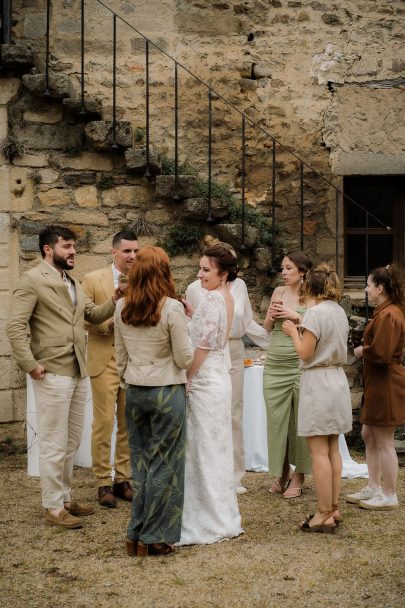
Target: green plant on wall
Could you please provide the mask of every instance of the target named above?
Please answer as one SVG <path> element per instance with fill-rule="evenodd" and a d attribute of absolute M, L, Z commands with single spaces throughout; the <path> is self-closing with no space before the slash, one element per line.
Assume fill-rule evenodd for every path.
<path fill-rule="evenodd" d="M 161 166 L 162 168 L 162 175 L 174 175 L 175 171 L 175 160 L 164 153 L 160 155 Z M 178 164 L 178 175 L 196 175 L 196 168 L 192 167 L 186 162 Z"/>
<path fill-rule="evenodd" d="M 229 184 L 220 184 L 212 180 L 211 185 L 211 198 L 219 200 L 226 203 L 232 203 L 234 199 L 234 195 L 231 190 Z M 209 185 L 207 181 L 202 180 L 198 180 L 195 189 L 196 193 L 196 197 L 201 198 L 208 200 L 209 190 Z"/>
<path fill-rule="evenodd" d="M 5 157 L 11 162 L 16 158 L 25 154 L 25 146 L 19 142 L 12 136 L 8 136 L 0 142 L 0 150 Z"/>
<path fill-rule="evenodd" d="M 270 247 L 272 244 L 272 227 L 267 218 L 259 211 L 249 205 L 245 205 L 245 222 L 247 226 L 253 226 L 259 228 L 259 238 L 256 244 L 259 247 Z M 241 223 L 242 219 L 242 207 L 234 202 L 230 203 L 228 221 L 231 223 Z M 279 251 L 277 253 L 282 255 L 283 251 L 283 247 L 282 243 L 277 241 L 276 243 L 276 247 Z M 279 235 L 279 231 L 276 227 L 275 234 Z"/>
<path fill-rule="evenodd" d="M 97 185 L 99 189 L 109 189 L 113 187 L 114 185 L 114 180 L 113 176 L 104 174 L 101 174 L 97 181 Z"/>
<path fill-rule="evenodd" d="M 173 225 L 159 244 L 172 256 L 187 253 L 196 250 L 198 244 L 202 238 L 203 234 L 199 226 L 191 224 L 185 224 L 179 223 Z"/>

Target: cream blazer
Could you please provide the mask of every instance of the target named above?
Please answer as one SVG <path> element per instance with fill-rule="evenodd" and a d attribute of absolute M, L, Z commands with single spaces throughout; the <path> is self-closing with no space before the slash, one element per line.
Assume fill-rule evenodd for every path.
<path fill-rule="evenodd" d="M 75 286 L 77 305 L 73 304 L 65 284 L 59 274 L 43 261 L 22 275 L 11 299 L 10 310 L 7 330 L 14 357 L 20 368 L 27 373 L 35 369 L 39 364 L 44 367 L 45 372 L 72 377 L 87 375 L 85 351 L 86 345 L 84 326 L 84 320 L 93 323 L 100 323 L 112 316 L 114 312 L 114 305 L 111 299 L 98 307 L 86 296 L 78 280 L 68 275 Z"/>
<path fill-rule="evenodd" d="M 194 353 L 188 337 L 187 324 L 183 306 L 178 300 L 166 297 L 161 310 L 161 319 L 155 327 L 140 326 L 136 327 L 124 324 L 121 317 L 124 300 L 120 300 L 116 306 L 114 327 L 117 371 L 120 378 L 128 384 L 142 386 L 163 386 L 186 383 L 186 375 L 185 370 L 191 365 Z"/>

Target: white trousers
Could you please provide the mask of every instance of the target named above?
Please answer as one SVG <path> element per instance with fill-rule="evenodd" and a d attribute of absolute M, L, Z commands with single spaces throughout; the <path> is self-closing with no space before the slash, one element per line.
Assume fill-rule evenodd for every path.
<path fill-rule="evenodd" d="M 245 349 L 242 339 L 229 339 L 229 348 L 231 360 L 231 367 L 230 371 L 232 386 L 232 404 L 231 408 L 232 416 L 232 432 L 233 446 L 234 468 L 234 478 L 235 488 L 241 485 L 241 482 L 246 470 L 245 463 L 243 432 L 243 394 L 244 372 L 244 355 Z"/>
<path fill-rule="evenodd" d="M 42 504 L 44 508 L 55 509 L 63 508 L 64 502 L 71 502 L 71 483 L 73 472 L 74 456 L 80 444 L 83 432 L 85 406 L 87 398 L 87 383 L 84 379 L 45 373 L 43 380 L 33 380 L 33 387 L 36 403 L 40 453 L 39 460 L 40 476 L 42 492 Z"/>

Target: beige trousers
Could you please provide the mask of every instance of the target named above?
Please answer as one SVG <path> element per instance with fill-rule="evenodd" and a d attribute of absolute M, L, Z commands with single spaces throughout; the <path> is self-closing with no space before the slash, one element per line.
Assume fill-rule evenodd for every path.
<path fill-rule="evenodd" d="M 130 464 L 128 438 L 125 414 L 125 392 L 119 385 L 119 379 L 117 373 L 114 352 L 107 367 L 100 375 L 91 378 L 93 402 L 93 417 L 91 447 L 93 471 L 97 478 L 98 486 L 111 486 L 111 476 L 112 470 L 110 462 L 112 433 L 114 426 L 114 417 L 117 416 L 117 428 L 114 463 L 115 474 L 114 481 L 121 482 L 130 479 Z"/>
<path fill-rule="evenodd" d="M 33 388 L 36 402 L 37 420 L 39 439 L 40 455 L 39 460 L 43 507 L 50 509 L 62 509 L 65 502 L 71 502 L 71 485 L 74 457 L 82 438 L 84 423 L 85 404 L 88 397 L 86 380 L 46 373 L 42 380 L 33 380 Z"/>
<path fill-rule="evenodd" d="M 234 478 L 235 488 L 239 487 L 246 470 L 245 467 L 245 461 L 243 437 L 243 395 L 244 373 L 244 345 L 242 339 L 229 339 L 229 346 L 231 361 L 231 368 L 230 372 L 232 385 L 232 430 L 233 444 L 234 466 Z"/>

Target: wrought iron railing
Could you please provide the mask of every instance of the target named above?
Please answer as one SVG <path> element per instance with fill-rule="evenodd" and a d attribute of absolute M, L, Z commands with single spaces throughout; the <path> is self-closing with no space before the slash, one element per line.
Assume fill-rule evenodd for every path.
<path fill-rule="evenodd" d="M 116 150 L 117 102 L 116 96 L 117 90 L 117 20 L 125 25 L 144 40 L 145 106 L 145 138 L 146 176 L 150 178 L 151 123 L 150 100 L 150 52 L 151 48 L 162 54 L 172 62 L 174 69 L 174 200 L 179 200 L 179 71 L 184 72 L 205 88 L 207 95 L 207 133 L 208 141 L 207 164 L 208 187 L 207 204 L 207 222 L 213 222 L 212 212 L 213 182 L 212 157 L 214 100 L 220 100 L 233 112 L 240 116 L 241 124 L 240 158 L 241 174 L 241 249 L 245 249 L 246 227 L 246 129 L 247 125 L 266 138 L 266 147 L 271 149 L 271 195 L 272 267 L 268 273 L 273 274 L 277 273 L 276 262 L 276 250 L 277 192 L 276 188 L 277 166 L 277 155 L 281 152 L 290 156 L 299 167 L 299 209 L 300 231 L 299 239 L 301 250 L 305 247 L 304 223 L 305 219 L 305 194 L 306 174 L 320 179 L 328 188 L 335 190 L 335 256 L 336 272 L 340 272 L 339 264 L 341 251 L 339 245 L 339 236 L 341 232 L 340 219 L 343 212 L 342 203 L 345 201 L 361 210 L 365 216 L 365 275 L 367 279 L 369 268 L 369 225 L 372 220 L 389 232 L 390 227 L 352 198 L 346 194 L 328 178 L 321 174 L 295 152 L 283 144 L 271 133 L 261 125 L 257 123 L 207 83 L 150 39 L 124 18 L 109 7 L 101 0 L 80 0 L 80 75 L 80 113 L 85 116 L 85 84 L 86 80 L 85 66 L 86 6 L 95 2 L 102 7 L 106 13 L 111 15 L 112 25 L 112 117 L 113 132 L 112 148 Z M 45 51 L 45 94 L 50 94 L 50 50 L 51 16 L 52 5 L 51 0 L 47 0 Z"/>

